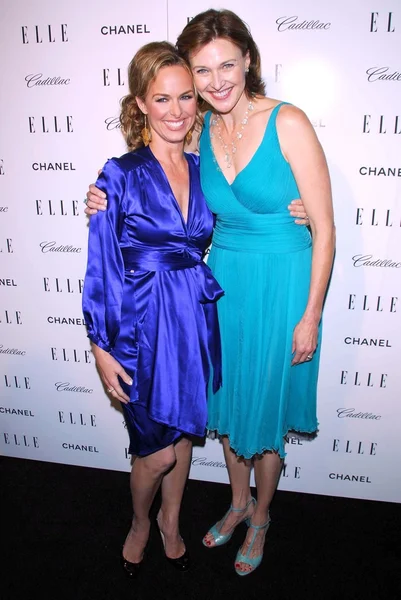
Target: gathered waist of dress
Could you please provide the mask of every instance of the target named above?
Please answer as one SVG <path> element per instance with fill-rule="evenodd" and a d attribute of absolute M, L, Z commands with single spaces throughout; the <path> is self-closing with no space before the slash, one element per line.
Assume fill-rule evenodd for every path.
<path fill-rule="evenodd" d="M 192 268 L 202 263 L 202 256 L 200 250 L 196 248 L 180 247 L 182 248 L 171 250 L 158 250 L 145 248 L 123 247 L 121 250 L 125 269 L 144 271 L 161 271 L 178 270 Z"/>
<path fill-rule="evenodd" d="M 293 217 L 285 213 L 258 214 L 254 213 L 248 214 L 229 213 L 217 216 L 212 242 L 214 247 L 240 252 L 271 253 L 288 253 L 301 251 L 311 246 L 311 236 L 307 227 L 295 224 Z"/>

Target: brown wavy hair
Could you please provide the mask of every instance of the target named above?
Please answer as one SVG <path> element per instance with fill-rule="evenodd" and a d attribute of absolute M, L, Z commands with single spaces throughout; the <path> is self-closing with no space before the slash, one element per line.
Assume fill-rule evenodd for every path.
<path fill-rule="evenodd" d="M 152 42 L 141 47 L 130 62 L 128 70 L 129 94 L 121 100 L 121 107 L 120 120 L 121 128 L 129 150 L 134 150 L 144 145 L 141 135 L 141 131 L 144 127 L 145 120 L 144 115 L 140 109 L 136 101 L 136 96 L 144 101 L 150 86 L 162 68 L 176 65 L 184 67 L 190 75 L 192 80 L 192 73 L 187 63 L 179 54 L 174 46 L 168 42 Z M 195 128 L 200 130 L 201 126 L 201 116 L 199 110 L 196 115 Z"/>
<path fill-rule="evenodd" d="M 249 71 L 246 75 L 245 86 L 245 92 L 249 98 L 259 95 L 265 96 L 265 85 L 261 76 L 261 62 L 260 53 L 247 25 L 236 14 L 229 10 L 220 10 L 210 9 L 195 16 L 186 26 L 178 37 L 176 47 L 180 56 L 190 65 L 190 56 L 215 39 L 220 38 L 230 41 L 240 49 L 244 58 L 249 51 L 250 62 Z"/>

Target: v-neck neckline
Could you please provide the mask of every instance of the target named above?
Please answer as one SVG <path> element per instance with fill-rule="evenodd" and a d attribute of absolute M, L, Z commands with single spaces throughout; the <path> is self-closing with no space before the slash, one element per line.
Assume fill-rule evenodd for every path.
<path fill-rule="evenodd" d="M 260 143 L 253 154 L 250 159 L 247 163 L 236 175 L 233 181 L 229 183 L 222 169 L 221 169 L 214 152 L 212 141 L 210 133 L 210 126 L 212 114 L 210 110 L 207 125 L 207 132 L 210 151 L 213 159 L 224 180 L 231 189 L 237 181 L 238 177 L 241 176 L 244 171 L 246 171 L 253 161 L 254 159 L 261 149 L 265 141 L 266 136 L 269 129 L 269 125 L 272 118 L 273 114 L 277 107 L 285 102 L 281 102 L 271 109 L 271 113 L 267 121 L 263 135 Z"/>
<path fill-rule="evenodd" d="M 173 191 L 172 187 L 162 165 L 148 145 L 147 148 L 151 155 L 158 165 L 161 172 L 169 189 L 185 229 L 187 232 L 190 218 L 190 213 L 192 204 L 191 200 L 192 194 L 192 177 L 191 166 L 190 162 L 187 157 L 186 153 L 184 151 L 184 157 L 187 163 L 188 169 L 189 184 L 188 189 L 188 202 L 187 219 L 184 218 L 183 212 Z"/>

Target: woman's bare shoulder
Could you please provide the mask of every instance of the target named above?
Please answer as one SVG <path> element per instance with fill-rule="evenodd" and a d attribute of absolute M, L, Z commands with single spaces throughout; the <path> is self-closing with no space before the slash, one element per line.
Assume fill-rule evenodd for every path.
<path fill-rule="evenodd" d="M 278 113 L 277 118 L 277 122 L 278 126 L 282 125 L 290 127 L 303 127 L 311 125 L 309 120 L 307 116 L 303 110 L 294 105 L 288 103 L 284 103 L 281 107 Z"/>

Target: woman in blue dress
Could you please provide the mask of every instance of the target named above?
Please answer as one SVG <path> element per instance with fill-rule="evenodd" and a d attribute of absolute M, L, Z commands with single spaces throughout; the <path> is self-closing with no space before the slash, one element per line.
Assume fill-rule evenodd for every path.
<path fill-rule="evenodd" d="M 218 306 L 222 340 L 223 386 L 215 393 L 211 390 L 208 400 L 208 428 L 221 435 L 232 491 L 232 504 L 226 515 L 209 530 L 202 542 L 209 548 L 227 543 L 238 523 L 247 522 L 247 534 L 235 560 L 235 570 L 241 577 L 252 572 L 261 564 L 266 533 L 270 524 L 270 506 L 281 471 L 286 433 L 291 430 L 311 433 L 317 431 L 316 396 L 320 346 L 320 321 L 334 254 L 334 226 L 329 174 L 324 154 L 309 120 L 298 108 L 265 96 L 258 49 L 246 25 L 231 11 L 208 10 L 191 20 L 178 38 L 177 49 L 191 67 L 196 89 L 208 110 L 200 141 L 201 183 L 208 207 L 217 215 L 208 263 L 225 292 Z M 311 230 L 296 226 L 287 209 L 292 200 L 300 197 L 305 205 Z M 250 474 L 254 466 L 258 503 L 251 497 Z"/>
<path fill-rule="evenodd" d="M 197 116 L 197 101 L 189 68 L 169 43 L 150 43 L 137 52 L 129 67 L 130 94 L 123 100 L 121 122 L 130 152 L 107 162 L 96 184 L 108 196 L 108 210 L 93 217 L 90 223 L 88 261 L 83 294 L 83 310 L 97 366 L 109 394 L 121 401 L 130 438 L 130 452 L 134 458 L 131 481 L 134 518 L 123 548 L 123 566 L 131 577 L 138 571 L 149 534 L 149 511 L 157 490 L 161 485 L 162 501 L 157 520 L 165 547 L 166 556 L 177 569 L 186 570 L 189 565 L 188 554 L 179 533 L 179 511 L 190 464 L 191 448 L 190 436 L 204 436 L 207 416 L 206 403 L 207 384 L 212 366 L 212 386 L 216 392 L 221 382 L 221 355 L 216 302 L 224 293 L 202 259 L 212 234 L 213 217 L 206 205 L 200 186 L 198 157 L 184 154 L 184 143 L 191 135 Z"/>

